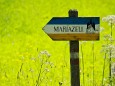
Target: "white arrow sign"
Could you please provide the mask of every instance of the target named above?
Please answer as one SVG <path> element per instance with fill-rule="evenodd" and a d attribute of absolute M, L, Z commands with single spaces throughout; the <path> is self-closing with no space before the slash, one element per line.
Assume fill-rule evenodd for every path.
<path fill-rule="evenodd" d="M 43 29 L 53 40 L 99 40 L 99 17 L 80 17 L 74 18 L 76 17 L 72 18 L 74 17 L 55 17 L 51 19 L 48 23 Z"/>

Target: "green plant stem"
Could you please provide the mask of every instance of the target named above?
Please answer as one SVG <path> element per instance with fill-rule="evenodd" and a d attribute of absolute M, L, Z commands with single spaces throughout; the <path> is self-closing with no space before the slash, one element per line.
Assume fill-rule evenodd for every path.
<path fill-rule="evenodd" d="M 112 62 L 111 55 L 111 49 L 110 52 L 110 61 L 109 70 L 110 70 L 109 74 L 110 78 L 110 82 L 111 86 L 112 86 L 112 81 L 111 70 L 111 60 Z"/>
<path fill-rule="evenodd" d="M 94 57 L 95 57 L 94 54 L 94 42 L 92 47 L 93 55 L 93 86 L 94 86 L 94 62 L 95 64 Z"/>
<path fill-rule="evenodd" d="M 39 86 L 39 82 L 42 70 L 43 63 L 42 62 L 40 69 L 39 76 L 38 74 L 38 79 L 36 81 L 36 86 Z"/>
<path fill-rule="evenodd" d="M 109 64 L 109 68 L 110 72 L 109 72 L 110 84 L 112 86 L 112 82 L 111 71 L 111 64 L 112 58 L 111 60 L 112 52 L 110 48 L 110 55 Z M 111 24 L 111 38 L 112 40 L 112 28 L 113 26 L 111 22 Z M 112 45 L 112 41 L 111 39 L 110 42 Z"/>
<path fill-rule="evenodd" d="M 83 55 L 82 44 L 81 45 L 81 51 L 82 57 L 82 61 L 83 73 L 83 86 L 85 86 L 84 74 L 84 59 Z"/>
<path fill-rule="evenodd" d="M 105 52 L 104 61 L 103 69 L 102 80 L 102 86 L 104 86 L 104 81 L 105 69 L 105 64 L 106 58 L 106 54 Z"/>
<path fill-rule="evenodd" d="M 112 32 L 113 24 L 111 22 L 111 38 L 112 36 Z"/>

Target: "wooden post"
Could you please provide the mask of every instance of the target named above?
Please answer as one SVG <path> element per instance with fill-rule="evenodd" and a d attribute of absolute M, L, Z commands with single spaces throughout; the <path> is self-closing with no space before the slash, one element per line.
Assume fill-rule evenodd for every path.
<path fill-rule="evenodd" d="M 80 86 L 80 76 L 79 59 L 79 40 L 99 40 L 99 19 L 101 18 L 97 17 L 87 17 L 81 18 L 83 17 L 75 18 L 78 17 L 78 11 L 76 10 L 69 10 L 69 17 L 73 17 L 71 18 L 66 17 L 59 18 L 61 17 L 53 17 L 47 24 L 43 29 L 49 37 L 53 40 L 61 40 L 65 41 L 67 40 L 71 40 L 70 43 L 70 56 L 71 72 L 71 86 Z M 92 20 L 93 18 L 93 22 L 91 22 Z M 86 31 L 89 30 L 89 32 Z M 82 25 L 87 25 L 85 26 Z M 80 30 L 81 27 L 81 32 Z M 89 26 L 90 24 L 90 28 Z M 79 29 L 78 27 L 79 25 Z M 93 33 L 92 31 L 93 29 Z M 73 27 L 74 26 L 76 27 Z"/>
<path fill-rule="evenodd" d="M 79 41 L 70 41 L 70 58 L 71 72 L 71 86 L 80 86 L 80 75 L 79 62 Z M 69 17 L 78 17 L 78 11 L 76 10 L 69 10 Z M 73 22 L 74 22 L 74 21 L 73 20 Z"/>

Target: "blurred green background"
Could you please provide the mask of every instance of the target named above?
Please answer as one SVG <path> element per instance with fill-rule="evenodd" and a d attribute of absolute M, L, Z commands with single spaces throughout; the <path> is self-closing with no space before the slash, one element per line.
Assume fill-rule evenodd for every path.
<path fill-rule="evenodd" d="M 110 26 L 109 27 L 107 23 L 102 22 L 101 18 L 108 15 L 115 14 L 115 1 L 114 0 L 0 0 L 0 86 L 61 86 L 61 85 L 59 85 L 59 82 L 63 82 L 62 86 L 70 86 L 70 55 L 69 55 L 69 41 L 54 41 L 50 39 L 44 32 L 42 29 L 52 17 L 67 17 L 68 16 L 68 12 L 70 9 L 77 9 L 78 10 L 78 16 L 82 17 L 83 15 L 85 17 L 99 16 L 100 17 L 100 26 L 103 26 L 106 29 L 104 31 L 100 33 L 100 40 L 94 43 L 94 46 L 95 46 L 94 54 L 95 54 L 95 85 L 94 86 L 101 86 L 101 80 L 102 80 L 103 57 L 104 53 L 100 53 L 102 44 L 104 44 L 105 43 L 105 41 L 103 41 L 103 36 L 104 34 L 110 33 Z M 81 70 L 80 73 L 81 73 L 81 86 L 93 86 L 93 75 L 92 75 L 92 69 L 93 66 L 92 42 L 88 42 L 84 44 L 83 45 L 84 65 L 84 71 L 85 71 L 85 85 L 82 84 L 83 83 L 83 78 L 82 77 L 82 62 L 81 59 L 81 48 L 80 48 L 80 64 L 81 65 Z M 53 66 L 49 66 L 46 64 L 43 65 L 44 67 L 41 69 L 41 65 L 42 64 L 39 58 L 39 55 L 41 54 L 41 52 L 47 52 L 52 55 L 50 55 L 50 58 L 48 58 L 47 53 L 45 53 L 45 56 L 44 56 L 44 54 L 41 56 L 41 58 L 43 57 L 43 59 L 42 60 L 45 60 L 45 62 L 47 62 L 46 58 L 48 58 L 48 62 L 49 62 L 53 64 Z M 50 70 L 40 74 L 40 70 L 44 71 L 45 68 L 48 68 Z M 108 76 L 108 67 L 107 67 L 105 76 Z M 39 85 L 37 85 L 38 84 L 37 81 L 38 81 L 39 74 L 40 74 Z M 113 30 L 113 34 L 115 33 L 115 31 Z M 108 66 L 108 63 L 105 65 Z M 115 37 L 115 35 L 112 36 Z M 107 82 L 106 80 L 105 82 Z M 106 84 L 105 86 L 107 86 Z M 45 59 L 44 58 L 45 57 Z"/>

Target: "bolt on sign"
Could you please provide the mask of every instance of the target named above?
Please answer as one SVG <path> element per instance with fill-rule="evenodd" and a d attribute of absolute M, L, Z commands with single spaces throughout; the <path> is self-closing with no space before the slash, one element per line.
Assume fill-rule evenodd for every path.
<path fill-rule="evenodd" d="M 47 24 L 45 27 L 43 27 L 44 32 L 52 39 L 55 40 L 64 40 L 62 41 L 67 40 L 99 40 L 100 21 L 98 20 L 100 20 L 99 17 L 53 17 Z"/>

